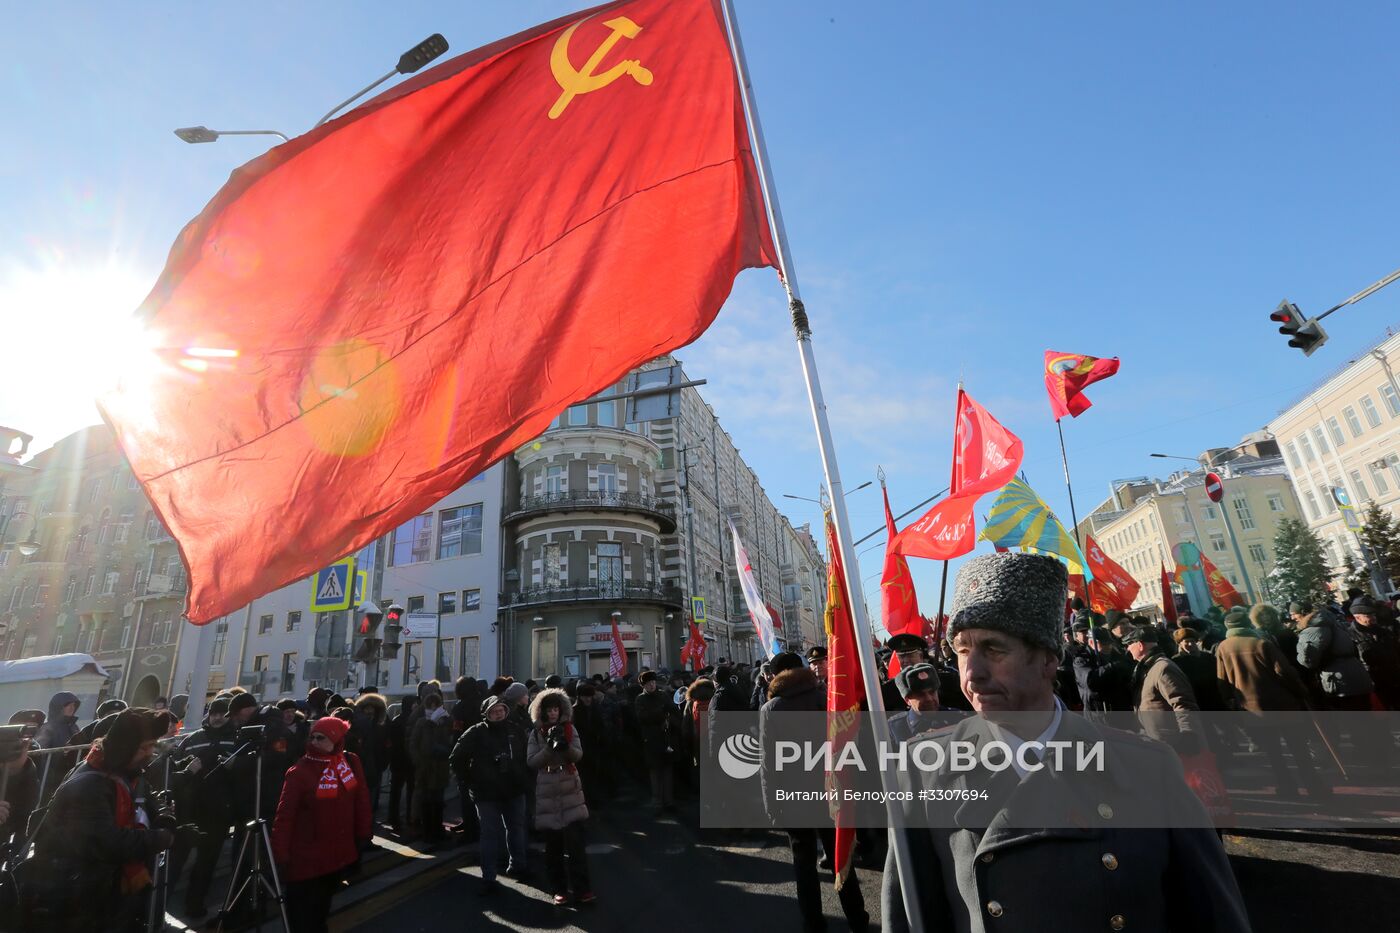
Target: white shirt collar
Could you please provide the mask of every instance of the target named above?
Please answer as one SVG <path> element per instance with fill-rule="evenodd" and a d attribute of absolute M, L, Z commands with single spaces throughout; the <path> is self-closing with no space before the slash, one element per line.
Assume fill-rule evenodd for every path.
<path fill-rule="evenodd" d="M 990 724 L 1001 740 L 1005 742 L 1012 751 L 1012 766 L 1020 778 L 1024 779 L 1030 772 L 1019 765 L 1018 754 L 1020 749 L 1027 741 L 995 723 Z M 1055 736 L 1061 725 L 1064 708 L 1058 696 L 1054 696 L 1054 711 L 1050 722 L 1046 729 L 1032 741 L 1042 748 Z"/>

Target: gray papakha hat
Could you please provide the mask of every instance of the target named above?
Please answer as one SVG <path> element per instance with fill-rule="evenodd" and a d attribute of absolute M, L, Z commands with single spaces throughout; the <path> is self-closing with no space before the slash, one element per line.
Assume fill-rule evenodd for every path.
<path fill-rule="evenodd" d="M 1068 589 L 1067 569 L 1058 559 L 1042 555 L 1013 553 L 998 553 L 973 558 L 958 570 L 947 635 L 950 641 L 961 631 L 967 629 L 988 629 L 1015 636 L 1061 655 L 1063 651 L 1063 625 Z"/>

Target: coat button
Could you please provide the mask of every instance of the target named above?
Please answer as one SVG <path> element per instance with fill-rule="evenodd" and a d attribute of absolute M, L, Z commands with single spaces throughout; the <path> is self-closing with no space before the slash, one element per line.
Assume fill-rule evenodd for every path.
<path fill-rule="evenodd" d="M 984 864 L 989 864 L 993 862 L 995 857 L 994 853 L 987 853 L 980 856 L 980 861 Z"/>
<path fill-rule="evenodd" d="M 1126 922 L 1124 916 L 1120 914 L 1116 914 L 1110 918 L 1110 928 L 1115 931 L 1120 931 L 1125 928 Z"/>
<path fill-rule="evenodd" d="M 1112 807 L 1104 803 L 1100 803 L 1097 808 L 1097 811 L 1101 818 L 1105 820 L 1111 819 L 1113 815 L 1113 811 Z"/>
<path fill-rule="evenodd" d="M 998 918 L 1002 916 L 1004 912 L 1002 905 L 997 901 L 993 900 L 988 902 L 986 906 L 987 911 L 991 917 Z"/>
<path fill-rule="evenodd" d="M 1119 866 L 1119 862 L 1115 855 L 1111 853 L 1105 853 L 1101 859 L 1103 865 L 1107 870 L 1112 871 L 1116 870 Z"/>

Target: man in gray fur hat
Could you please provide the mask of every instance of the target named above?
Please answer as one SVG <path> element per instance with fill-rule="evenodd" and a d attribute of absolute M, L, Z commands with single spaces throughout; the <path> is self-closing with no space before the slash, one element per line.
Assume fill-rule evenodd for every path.
<path fill-rule="evenodd" d="M 932 847 L 915 853 L 913 870 L 924 930 L 989 931 L 1000 929 L 1248 932 L 1248 918 L 1224 850 L 1200 804 L 1186 786 L 1177 756 L 1163 744 L 1099 726 L 1065 709 L 1053 690 L 1063 648 L 1062 628 L 1067 591 L 1067 570 L 1055 557 L 1002 552 L 971 559 L 959 570 L 947 633 L 958 658 L 960 686 L 977 714 L 933 741 L 968 741 L 980 753 L 993 738 L 1017 752 L 1015 766 L 964 772 L 945 786 L 975 793 L 952 805 L 944 799 L 918 805 L 907 814 L 911 825 L 931 826 Z M 1051 740 L 1103 744 L 1106 766 L 1098 781 L 1051 768 L 1048 756 L 1021 763 L 1022 747 L 1045 749 Z M 881 896 L 886 930 L 909 930 L 891 845 Z M 1124 819 L 1129 800 L 1153 795 L 1175 819 L 1148 825 Z M 1054 811 L 1069 818 L 1044 826 L 1012 826 L 1008 810 L 1023 816 Z"/>

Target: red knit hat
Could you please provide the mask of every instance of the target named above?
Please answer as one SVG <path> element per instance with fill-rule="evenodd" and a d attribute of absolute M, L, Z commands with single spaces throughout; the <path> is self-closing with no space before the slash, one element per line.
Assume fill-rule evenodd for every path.
<path fill-rule="evenodd" d="M 344 740 L 349 728 L 349 724 L 342 720 L 335 717 L 323 717 L 315 721 L 310 729 L 310 733 L 320 733 L 330 738 L 337 752 L 342 749 Z"/>

